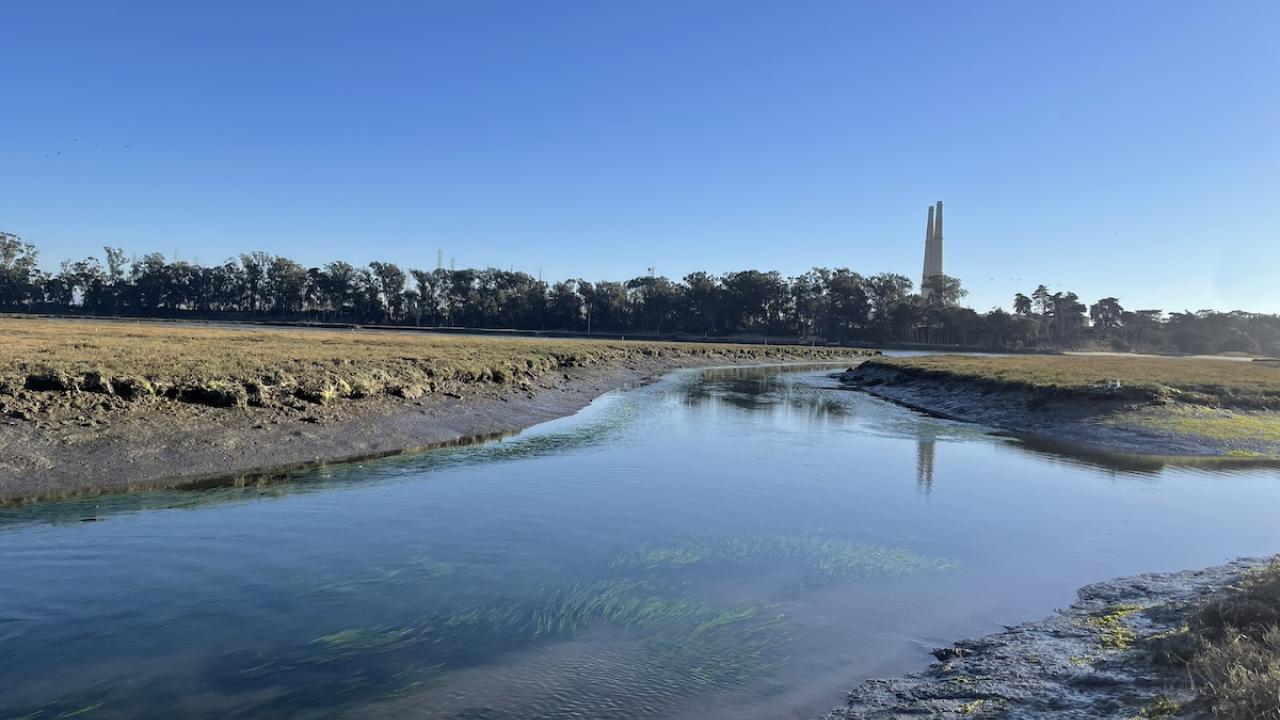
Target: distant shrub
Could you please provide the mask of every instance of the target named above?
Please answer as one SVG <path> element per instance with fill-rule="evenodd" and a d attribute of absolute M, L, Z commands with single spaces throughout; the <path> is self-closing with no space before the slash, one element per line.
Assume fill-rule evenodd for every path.
<path fill-rule="evenodd" d="M 1252 354 L 1261 354 L 1261 349 L 1256 341 L 1238 328 L 1228 327 L 1217 341 L 1218 352 L 1238 352 Z"/>

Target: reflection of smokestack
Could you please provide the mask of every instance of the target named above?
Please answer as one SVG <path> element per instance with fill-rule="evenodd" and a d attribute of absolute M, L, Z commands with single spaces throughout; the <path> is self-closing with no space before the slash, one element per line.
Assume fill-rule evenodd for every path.
<path fill-rule="evenodd" d="M 917 488 L 927 494 L 932 492 L 934 481 L 935 442 L 933 438 L 922 438 L 917 438 Z"/>

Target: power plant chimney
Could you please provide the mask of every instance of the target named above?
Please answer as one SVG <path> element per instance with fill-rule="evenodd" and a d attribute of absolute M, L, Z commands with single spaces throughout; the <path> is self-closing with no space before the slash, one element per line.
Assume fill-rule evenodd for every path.
<path fill-rule="evenodd" d="M 921 295 L 927 300 L 930 294 L 927 282 L 930 277 L 943 274 L 943 203 L 939 201 L 934 205 L 929 207 L 926 234 L 926 245 L 921 283 Z"/>
<path fill-rule="evenodd" d="M 924 258 L 922 272 L 922 279 L 928 277 L 930 271 L 933 246 L 933 241 L 935 229 L 935 210 L 934 206 L 929 206 L 926 229 Z M 927 290 L 922 289 L 922 293 L 927 297 Z"/>
<path fill-rule="evenodd" d="M 943 275 L 943 201 L 937 201 L 936 208 L 934 230 L 934 270 L 933 274 Z"/>

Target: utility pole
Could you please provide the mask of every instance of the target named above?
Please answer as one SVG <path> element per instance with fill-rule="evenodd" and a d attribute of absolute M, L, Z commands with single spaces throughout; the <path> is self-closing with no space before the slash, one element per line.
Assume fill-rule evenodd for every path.
<path fill-rule="evenodd" d="M 451 256 L 450 259 L 450 270 L 451 272 L 456 270 L 456 258 Z"/>
<path fill-rule="evenodd" d="M 443 269 L 443 252 L 441 249 L 437 249 L 437 270 Z"/>

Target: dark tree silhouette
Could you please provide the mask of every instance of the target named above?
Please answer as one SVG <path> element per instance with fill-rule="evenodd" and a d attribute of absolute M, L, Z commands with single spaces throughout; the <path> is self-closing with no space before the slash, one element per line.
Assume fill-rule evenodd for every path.
<path fill-rule="evenodd" d="M 1126 311 L 1113 296 L 1085 306 L 1076 294 L 1039 285 L 1029 294 L 1015 294 L 1012 314 L 1000 308 L 981 314 L 958 304 L 967 295 L 958 279 L 938 275 L 927 280 L 927 301 L 906 276 L 887 272 L 864 276 L 848 268 L 815 268 L 789 279 L 776 272 L 749 269 L 718 275 L 696 271 L 677 281 L 658 276 L 640 276 L 623 282 L 574 279 L 547 284 L 525 273 L 496 269 L 403 269 L 393 263 L 376 261 L 361 269 L 339 260 L 311 269 L 283 257 L 257 251 L 208 267 L 151 253 L 129 260 L 122 248 L 106 247 L 103 257 L 61 262 L 56 273 L 40 270 L 37 249 L 14 234 L 0 232 L 0 310 L 78 314 L 398 324 L 697 337 L 755 338 L 812 343 L 909 343 L 1006 350 L 1094 345 L 1106 348 L 1189 353 L 1231 352 L 1280 355 L 1280 316 L 1236 312 L 1187 311 L 1166 316 L 1161 310 Z"/>

